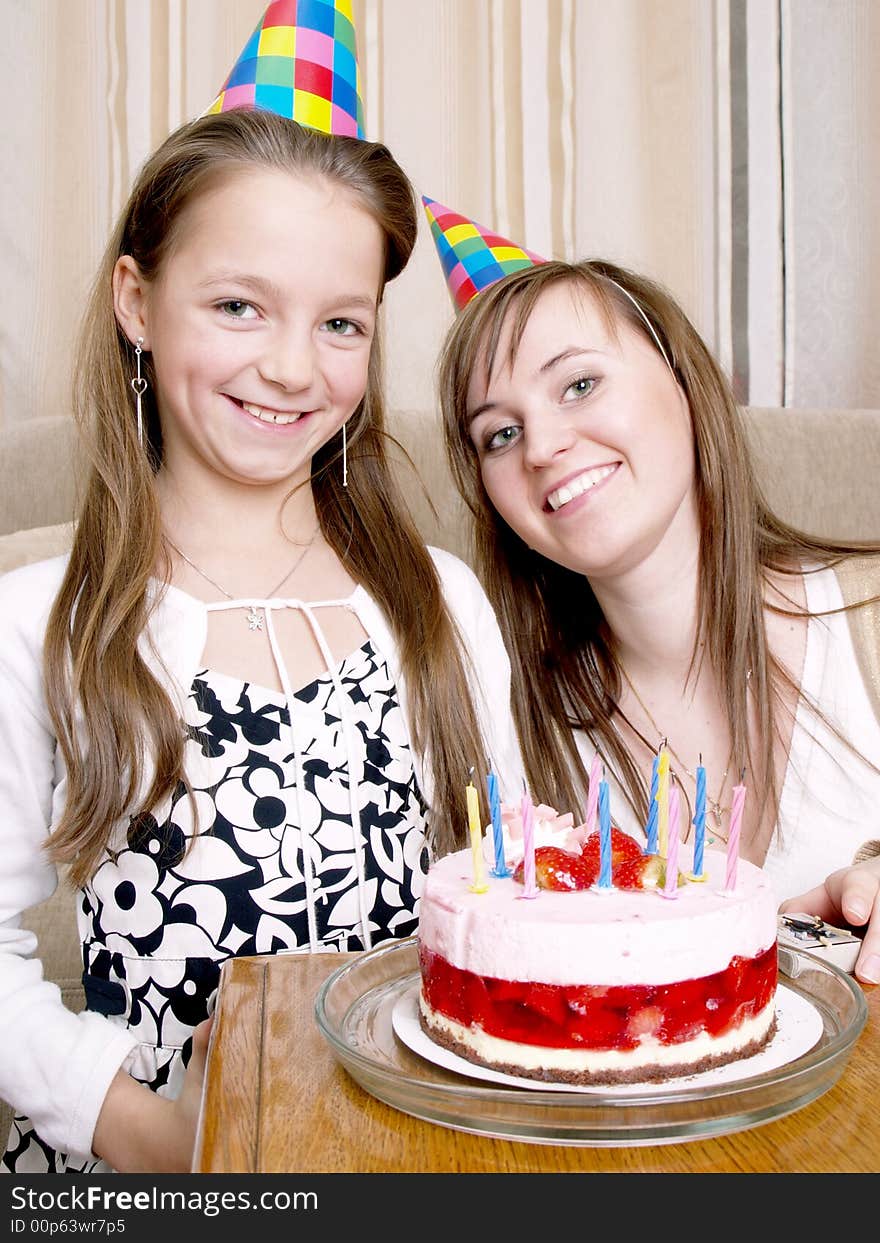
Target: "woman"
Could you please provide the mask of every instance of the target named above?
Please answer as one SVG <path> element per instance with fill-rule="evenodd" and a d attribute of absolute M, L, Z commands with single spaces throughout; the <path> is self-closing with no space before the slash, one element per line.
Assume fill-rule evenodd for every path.
<path fill-rule="evenodd" d="M 582 807 L 588 768 L 597 750 L 614 786 L 615 818 L 633 833 L 647 822 L 646 772 L 664 739 L 687 806 L 693 807 L 697 765 L 708 773 L 709 841 L 724 843 L 732 788 L 744 775 L 749 788 L 741 853 L 770 872 L 785 908 L 805 910 L 867 929 L 856 973 L 866 981 L 880 981 L 880 740 L 877 705 L 859 662 L 877 658 L 877 599 L 880 594 L 880 546 L 819 539 L 786 525 L 769 510 L 755 482 L 736 405 L 720 369 L 681 309 L 660 286 L 608 262 L 540 262 L 490 284 L 468 300 L 450 331 L 440 362 L 440 392 L 449 454 L 457 484 L 474 514 L 477 568 L 495 607 L 513 664 L 514 706 L 530 783 L 539 798 L 559 806 Z"/>

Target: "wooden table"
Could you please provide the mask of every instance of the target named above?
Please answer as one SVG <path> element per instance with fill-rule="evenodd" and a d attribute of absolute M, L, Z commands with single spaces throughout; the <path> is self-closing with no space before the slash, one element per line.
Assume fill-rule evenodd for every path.
<path fill-rule="evenodd" d="M 413 1118 L 375 1099 L 344 1071 L 319 1031 L 313 1016 L 314 999 L 323 980 L 352 956 L 330 953 L 311 956 L 268 956 L 230 959 L 224 966 L 212 1037 L 193 1170 L 216 1173 L 510 1173 L 635 1172 L 653 1173 L 880 1172 L 880 988 L 865 988 L 870 1017 L 838 1082 L 820 1098 L 792 1114 L 746 1131 L 711 1139 L 644 1147 L 616 1148 L 547 1145 L 478 1137 Z"/>

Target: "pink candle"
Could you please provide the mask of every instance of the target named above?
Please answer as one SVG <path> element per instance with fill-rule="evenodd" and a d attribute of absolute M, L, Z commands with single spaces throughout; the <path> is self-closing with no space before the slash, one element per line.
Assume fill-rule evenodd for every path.
<path fill-rule="evenodd" d="M 662 896 L 669 899 L 677 899 L 678 879 L 678 859 L 680 840 L 679 817 L 679 792 L 677 783 L 673 781 L 670 786 L 668 800 L 668 835 L 665 884 L 662 892 Z"/>
<path fill-rule="evenodd" d="M 739 845 L 744 804 L 746 795 L 746 786 L 742 783 L 744 776 L 743 770 L 741 783 L 733 788 L 729 831 L 727 847 L 726 874 L 725 889 L 732 893 L 736 888 Z"/>
<path fill-rule="evenodd" d="M 587 834 L 595 830 L 599 798 L 599 789 L 602 778 L 602 767 L 598 752 L 593 757 L 590 771 L 587 806 L 585 822 L 585 829 Z"/>
<path fill-rule="evenodd" d="M 538 894 L 535 873 L 534 812 L 532 801 L 527 791 L 524 791 L 521 806 L 521 813 L 523 833 L 523 871 L 524 891 L 521 896 L 525 898 L 536 898 Z"/>

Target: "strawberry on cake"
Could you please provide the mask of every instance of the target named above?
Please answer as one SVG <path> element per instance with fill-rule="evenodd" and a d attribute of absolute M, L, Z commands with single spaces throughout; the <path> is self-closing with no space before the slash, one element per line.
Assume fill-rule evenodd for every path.
<path fill-rule="evenodd" d="M 599 873 L 599 832 L 580 837 L 569 820 L 544 807 L 537 809 L 535 863 L 538 897 L 523 898 L 521 846 L 505 826 L 505 846 L 514 875 L 501 879 L 488 875 L 488 893 L 474 894 L 471 851 L 449 855 L 430 867 L 420 907 L 419 951 L 421 975 L 420 1022 L 431 1039 L 472 1062 L 533 1079 L 589 1085 L 664 1080 L 750 1056 L 766 1044 L 775 1030 L 777 903 L 764 873 L 740 859 L 735 892 L 725 892 L 726 855 L 706 850 L 703 880 L 695 883 L 679 872 L 675 900 L 664 900 L 665 859 L 643 854 L 641 845 L 615 827 L 612 831 L 612 890 L 596 890 Z"/>

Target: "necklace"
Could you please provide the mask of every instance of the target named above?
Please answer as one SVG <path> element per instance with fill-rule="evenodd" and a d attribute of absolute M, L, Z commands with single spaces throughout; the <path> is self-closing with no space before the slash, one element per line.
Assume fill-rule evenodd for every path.
<path fill-rule="evenodd" d="M 669 742 L 668 737 L 663 734 L 631 680 L 624 667 L 620 665 L 620 670 L 628 686 L 658 737 L 676 761 L 686 776 L 696 785 L 696 775 L 688 769 Z M 727 840 L 727 836 L 721 833 L 722 817 L 730 811 L 730 807 L 722 807 L 720 799 L 713 798 L 706 792 L 706 801 L 714 819 L 713 839 Z M 733 756 L 733 745 L 731 749 L 719 786 L 719 793 L 723 790 Z M 640 733 L 639 736 L 643 742 L 647 742 Z"/>
<path fill-rule="evenodd" d="M 189 558 L 166 534 L 164 538 L 169 546 L 194 570 L 221 593 L 228 601 L 238 598 L 230 593 L 212 578 Z M 316 525 L 315 531 L 303 549 L 299 552 L 293 565 L 288 569 L 283 577 L 267 595 L 265 599 L 271 599 L 275 597 L 280 589 L 290 578 L 298 568 L 315 542 L 319 529 Z M 263 630 L 263 616 L 253 604 L 249 607 L 246 618 L 250 631 Z"/>

